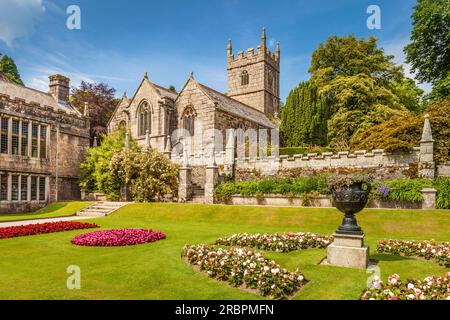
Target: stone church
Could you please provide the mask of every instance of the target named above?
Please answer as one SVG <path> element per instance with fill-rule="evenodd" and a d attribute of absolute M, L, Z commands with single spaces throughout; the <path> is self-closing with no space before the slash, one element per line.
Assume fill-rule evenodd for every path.
<path fill-rule="evenodd" d="M 245 130 L 250 129 L 272 129 L 277 126 L 279 110 L 280 66 L 280 48 L 278 43 L 275 53 L 270 52 L 266 44 L 266 31 L 263 29 L 260 45 L 255 49 L 249 49 L 245 52 L 239 52 L 235 57 L 230 39 L 227 50 L 227 74 L 228 90 L 226 94 L 221 93 L 195 80 L 192 73 L 180 92 L 165 88 L 150 81 L 146 72 L 134 96 L 129 99 L 125 93 L 113 114 L 108 124 L 108 131 L 110 132 L 123 128 L 130 132 L 132 137 L 142 145 L 146 145 L 163 152 L 178 142 L 172 133 L 176 130 L 188 132 L 191 137 L 198 131 L 204 132 L 209 129 L 216 129 L 221 131 L 225 138 L 225 130 L 241 128 Z"/>

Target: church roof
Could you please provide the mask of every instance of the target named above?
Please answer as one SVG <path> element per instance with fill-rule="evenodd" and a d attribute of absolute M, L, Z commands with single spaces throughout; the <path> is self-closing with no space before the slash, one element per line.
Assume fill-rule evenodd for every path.
<path fill-rule="evenodd" d="M 28 103 L 35 103 L 39 104 L 43 106 L 47 106 L 52 107 L 55 111 L 60 110 L 70 114 L 81 114 L 75 108 L 68 103 L 64 104 L 57 102 L 55 98 L 49 93 L 44 92 L 16 84 L 11 81 L 3 79 L 3 77 L 0 77 L 0 94 L 8 95 L 12 99 L 18 98 L 24 100 Z"/>
<path fill-rule="evenodd" d="M 174 100 L 177 98 L 178 94 L 176 91 L 173 91 L 156 84 L 152 82 L 152 83 L 156 88 L 159 92 L 162 97 L 167 97 L 173 100 Z"/>
<path fill-rule="evenodd" d="M 249 106 L 241 102 L 227 96 L 215 90 L 197 82 L 200 87 L 204 93 L 210 97 L 216 104 L 217 108 L 223 111 L 234 115 L 257 123 L 265 127 L 270 128 L 276 128 L 275 124 L 271 121 L 268 118 L 264 113 Z"/>

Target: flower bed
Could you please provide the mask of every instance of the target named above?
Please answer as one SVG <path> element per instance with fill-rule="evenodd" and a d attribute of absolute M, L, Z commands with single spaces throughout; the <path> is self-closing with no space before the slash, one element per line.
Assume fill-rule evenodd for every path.
<path fill-rule="evenodd" d="M 165 234 L 159 231 L 155 231 L 147 229 L 116 229 L 112 230 L 101 230 L 79 235 L 72 239 L 72 244 L 83 246 L 101 246 L 106 247 L 135 245 L 140 244 L 154 242 L 166 238 Z"/>
<path fill-rule="evenodd" d="M 378 277 L 375 277 L 373 281 L 372 287 L 364 292 L 361 298 L 363 300 L 450 300 L 450 272 L 447 272 L 445 276 L 440 277 L 430 276 L 426 278 L 422 281 L 418 280 L 408 280 L 404 282 L 400 280 L 400 277 L 396 274 L 389 277 L 387 284 L 382 283 Z"/>
<path fill-rule="evenodd" d="M 260 253 L 255 252 L 246 248 L 232 248 L 228 249 L 216 248 L 205 245 L 185 245 L 182 256 L 192 265 L 198 267 L 201 271 L 205 271 L 210 277 L 227 282 L 232 285 L 237 287 L 242 286 L 248 289 L 256 289 L 261 295 L 274 299 L 285 299 L 296 291 L 306 283 L 304 276 L 296 270 L 295 272 L 291 272 L 281 267 L 274 261 L 269 261 Z"/>
<path fill-rule="evenodd" d="M 264 234 L 245 234 L 247 233 L 231 235 L 231 237 L 218 239 L 215 243 L 217 245 L 249 247 L 253 247 L 264 250 L 268 250 L 280 252 L 288 252 L 296 250 L 312 248 L 325 248 L 334 241 L 332 236 L 321 236 L 311 233 L 301 233 L 303 232 L 295 233 L 288 232 L 286 233 Z"/>
<path fill-rule="evenodd" d="M 378 240 L 377 251 L 380 253 L 397 254 L 407 256 L 411 256 L 423 258 L 427 260 L 435 260 L 438 264 L 448 268 L 450 265 L 450 242 L 437 243 L 433 241 L 427 241 L 419 242 L 411 241 L 389 240 Z"/>
<path fill-rule="evenodd" d="M 0 228 L 0 239 L 10 238 L 43 234 L 58 232 L 68 231 L 81 229 L 96 228 L 98 227 L 98 225 L 91 223 L 74 222 L 70 221 L 66 221 L 64 222 L 53 222 L 38 224 L 34 224 L 19 226 L 6 227 Z"/>

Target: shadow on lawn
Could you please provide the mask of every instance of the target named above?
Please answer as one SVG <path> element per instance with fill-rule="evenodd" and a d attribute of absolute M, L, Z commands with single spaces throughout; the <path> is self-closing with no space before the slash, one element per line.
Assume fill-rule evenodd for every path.
<path fill-rule="evenodd" d="M 409 257 L 399 256 L 401 255 L 382 254 L 378 254 L 372 254 L 370 257 L 370 259 L 376 261 L 377 263 L 381 261 L 396 261 L 409 260 L 413 260 L 413 258 Z"/>

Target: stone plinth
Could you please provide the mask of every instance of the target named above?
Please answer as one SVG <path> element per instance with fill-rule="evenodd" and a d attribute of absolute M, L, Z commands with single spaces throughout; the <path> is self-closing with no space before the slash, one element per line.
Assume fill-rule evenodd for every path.
<path fill-rule="evenodd" d="M 191 199 L 192 191 L 192 185 L 191 180 L 192 168 L 189 166 L 184 166 L 179 169 L 179 184 L 178 197 L 179 202 L 185 202 Z"/>
<path fill-rule="evenodd" d="M 368 264 L 369 254 L 369 247 L 364 245 L 364 235 L 354 235 L 334 234 L 334 242 L 327 247 L 327 260 L 328 264 L 336 266 L 353 268 L 366 269 Z"/>
<path fill-rule="evenodd" d="M 435 209 L 436 198 L 437 190 L 432 188 L 426 188 L 422 189 L 423 198 L 422 209 Z"/>
<path fill-rule="evenodd" d="M 218 182 L 218 167 L 214 165 L 212 165 L 206 167 L 205 178 L 205 188 L 204 186 L 205 194 L 205 203 L 208 204 L 213 204 L 214 202 L 214 189 Z"/>

